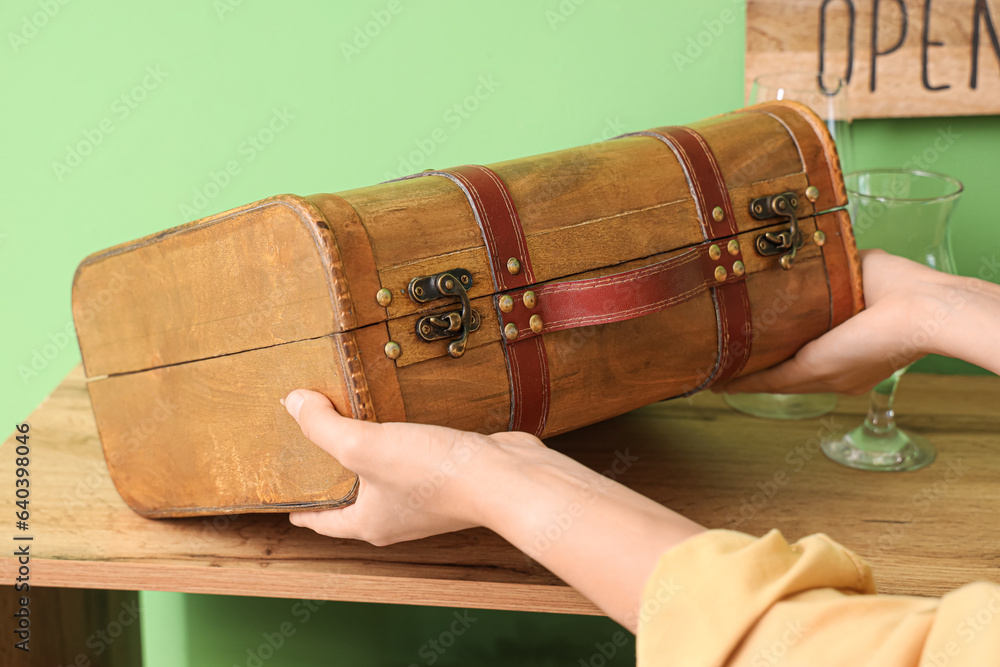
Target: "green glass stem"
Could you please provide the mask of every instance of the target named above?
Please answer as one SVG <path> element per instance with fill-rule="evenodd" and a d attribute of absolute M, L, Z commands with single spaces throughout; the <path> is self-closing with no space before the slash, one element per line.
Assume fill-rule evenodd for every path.
<path fill-rule="evenodd" d="M 853 438 L 854 444 L 857 448 L 871 452 L 889 453 L 897 451 L 906 445 L 908 441 L 906 437 L 902 437 L 896 426 L 894 407 L 894 397 L 900 379 L 906 368 L 897 371 L 874 387 L 870 393 L 869 409 L 865 421 Z"/>
<path fill-rule="evenodd" d="M 898 371 L 891 376 L 874 387 L 870 394 L 870 402 L 868 414 L 866 418 L 866 425 L 872 432 L 881 434 L 895 431 L 894 395 L 903 371 Z"/>

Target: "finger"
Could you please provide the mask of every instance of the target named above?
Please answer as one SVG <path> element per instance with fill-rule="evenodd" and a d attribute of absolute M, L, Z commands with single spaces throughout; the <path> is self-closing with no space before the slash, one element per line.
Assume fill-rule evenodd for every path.
<path fill-rule="evenodd" d="M 289 514 L 289 520 L 294 525 L 310 529 L 320 534 L 330 537 L 352 539 L 358 539 L 357 532 L 350 510 L 353 506 L 343 508 L 319 511 L 305 511 L 293 512 Z"/>
<path fill-rule="evenodd" d="M 379 436 L 381 432 L 379 424 L 343 417 L 337 412 L 328 398 L 317 392 L 303 389 L 299 389 L 290 393 L 284 400 L 285 408 L 297 422 L 306 437 L 346 466 L 351 467 L 358 462 L 358 454 L 364 451 L 363 443 Z"/>
<path fill-rule="evenodd" d="M 769 369 L 764 370 L 733 380 L 724 387 L 723 391 L 728 394 L 737 393 L 800 393 L 800 389 L 803 384 L 800 380 L 803 376 L 800 362 L 795 357 Z"/>

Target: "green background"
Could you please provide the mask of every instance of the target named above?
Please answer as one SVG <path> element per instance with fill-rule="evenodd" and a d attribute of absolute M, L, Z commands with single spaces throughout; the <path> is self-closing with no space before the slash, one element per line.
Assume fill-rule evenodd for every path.
<path fill-rule="evenodd" d="M 726 0 L 696 2 L 565 0 L 485 2 L 426 0 L 267 3 L 262 0 L 187 0 L 159 4 L 114 0 L 6 0 L 0 8 L 0 77 L 4 121 L 0 126 L 0 284 L 4 285 L 0 403 L 5 424 L 21 421 L 80 360 L 70 314 L 70 284 L 77 262 L 93 251 L 274 194 L 330 192 L 371 184 L 404 171 L 502 160 L 583 144 L 632 130 L 695 120 L 741 106 L 745 4 Z M 1000 125 L 994 117 L 871 120 L 854 124 L 858 167 L 904 167 L 931 148 L 942 130 L 957 138 L 947 150 L 933 153 L 930 168 L 959 177 L 968 187 L 952 223 L 959 272 L 974 276 L 998 252 L 995 206 Z M 288 617 L 289 602 L 156 593 L 143 595 L 147 665 L 246 665 L 246 651 Z M 445 623 L 452 611 L 331 603 L 265 664 L 340 664 L 392 664 L 427 663 L 415 651 Z M 527 647 L 540 664 L 575 664 L 618 628 L 606 620 L 481 611 L 482 621 L 437 664 L 479 661 L 496 654 L 511 660 Z M 950 359 L 921 361 L 921 370 L 974 373 L 978 370 Z M 367 41 L 356 37 L 380 17 Z M 624 664 L 632 660 L 631 647 L 616 657 Z"/>

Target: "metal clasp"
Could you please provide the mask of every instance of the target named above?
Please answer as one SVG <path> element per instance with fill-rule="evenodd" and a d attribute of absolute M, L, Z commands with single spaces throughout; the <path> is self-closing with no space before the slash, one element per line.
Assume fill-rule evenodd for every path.
<path fill-rule="evenodd" d="M 798 224 L 796 213 L 798 200 L 794 191 L 753 199 L 750 204 L 750 215 L 757 220 L 765 220 L 777 217 L 786 217 L 790 223 L 789 229 L 778 232 L 767 232 L 758 236 L 755 241 L 756 250 L 763 256 L 781 255 L 779 262 L 783 269 L 789 270 L 793 267 L 797 251 L 804 243 Z"/>
<path fill-rule="evenodd" d="M 464 269 L 458 268 L 437 274 L 413 278 L 408 285 L 409 296 L 418 303 L 424 303 L 449 296 L 457 296 L 461 304 L 461 310 L 424 316 L 416 322 L 416 334 L 425 341 L 434 341 L 450 338 L 454 339 L 448 344 L 448 354 L 454 358 L 460 358 L 465 352 L 469 333 L 478 329 L 482 319 L 471 306 L 467 291 L 473 284 L 472 274 Z"/>

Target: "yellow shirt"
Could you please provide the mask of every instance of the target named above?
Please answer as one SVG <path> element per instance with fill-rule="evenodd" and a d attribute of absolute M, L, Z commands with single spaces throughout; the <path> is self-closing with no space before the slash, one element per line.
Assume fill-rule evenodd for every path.
<path fill-rule="evenodd" d="M 758 539 L 734 531 L 714 530 L 694 536 L 662 556 L 644 591 L 637 638 L 638 667 L 695 667 L 719 665 L 744 665 L 750 667 L 838 665 L 892 667 L 976 667 L 1000 665 L 1000 585 L 984 583 L 969 584 L 938 599 L 876 595 L 870 567 L 824 534 L 811 535 L 790 546 L 777 529 Z"/>

